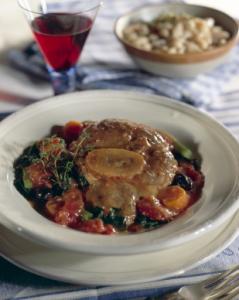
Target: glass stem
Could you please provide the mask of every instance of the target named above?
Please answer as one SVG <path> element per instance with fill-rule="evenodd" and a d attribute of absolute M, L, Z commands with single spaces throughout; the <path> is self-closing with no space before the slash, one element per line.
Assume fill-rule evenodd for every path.
<path fill-rule="evenodd" d="M 75 91 L 76 87 L 76 68 L 74 67 L 71 68 L 63 71 L 54 71 L 53 69 L 49 68 L 49 71 L 55 95 L 58 95 Z"/>

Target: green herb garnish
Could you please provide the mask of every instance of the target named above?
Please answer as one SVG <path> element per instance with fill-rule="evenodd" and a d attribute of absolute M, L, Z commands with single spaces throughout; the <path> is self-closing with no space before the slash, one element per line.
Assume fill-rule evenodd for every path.
<path fill-rule="evenodd" d="M 54 178 L 53 180 L 57 186 L 58 185 L 63 191 L 65 191 L 69 188 L 72 181 L 72 173 L 74 164 L 72 159 L 67 153 L 63 152 L 59 157 L 57 157 L 53 163 L 53 167 L 51 167 L 51 171 L 54 176 Z"/>
<path fill-rule="evenodd" d="M 92 151 L 91 150 L 86 148 L 90 147 L 91 149 L 91 146 L 89 146 L 81 147 L 83 146 L 83 142 L 90 137 L 89 132 L 88 134 L 87 129 L 85 129 L 80 136 L 76 142 L 77 142 L 75 150 L 73 152 L 74 161 L 80 154 L 80 156 L 84 156 L 88 151 Z"/>

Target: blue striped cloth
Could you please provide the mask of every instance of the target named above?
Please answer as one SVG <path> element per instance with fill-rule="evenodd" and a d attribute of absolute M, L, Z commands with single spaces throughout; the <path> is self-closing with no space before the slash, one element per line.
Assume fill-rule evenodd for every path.
<path fill-rule="evenodd" d="M 105 4 L 98 17 L 92 33 L 88 41 L 81 59 L 82 66 L 78 70 L 78 89 L 90 89 L 101 88 L 138 90 L 150 93 L 162 94 L 203 108 L 228 127 L 238 138 L 239 136 L 239 48 L 235 48 L 231 61 L 208 74 L 201 75 L 193 80 L 176 80 L 152 76 L 137 70 L 112 33 L 112 28 L 115 18 L 129 10 L 146 2 L 157 2 L 159 1 L 131 0 L 105 0 Z M 49 280 L 29 273 L 14 266 L 0 257 L 0 300 L 12 299 L 57 300 L 74 300 L 78 299 L 91 300 L 114 300 L 133 299 L 137 297 L 142 297 L 158 295 L 173 290 L 177 287 L 207 278 L 210 274 L 227 269 L 231 265 L 239 263 L 239 238 L 226 249 L 208 262 L 179 276 L 164 280 L 127 286 L 120 286 L 88 287 L 72 285 Z M 32 52 L 21 52 L 12 50 L 9 54 L 11 62 L 17 67 L 24 71 L 46 79 L 47 75 L 39 55 Z M 227 91 L 223 92 L 226 82 Z M 1 111 L 3 117 L 5 112 Z"/>
<path fill-rule="evenodd" d="M 226 64 L 220 66 L 208 74 L 199 75 L 196 79 L 173 79 L 151 75 L 145 72 L 139 70 L 133 66 L 131 61 L 127 66 L 122 60 L 122 66 L 119 64 L 103 64 L 101 61 L 96 64 L 83 64 L 78 66 L 77 71 L 77 87 L 79 90 L 94 89 L 106 89 L 129 90 L 134 90 L 163 95 L 173 98 L 198 107 L 207 107 L 218 100 L 219 96 L 222 92 L 225 83 L 229 81 L 234 76 L 239 74 L 239 47 L 236 47 L 231 54 L 231 60 Z M 15 50 L 11 50 L 9 54 L 9 59 L 14 66 L 28 73 L 40 77 L 44 79 L 48 79 L 48 74 L 42 59 L 35 44 L 31 44 L 23 51 Z M 117 57 L 116 53 L 121 54 L 120 50 L 113 55 Z"/>

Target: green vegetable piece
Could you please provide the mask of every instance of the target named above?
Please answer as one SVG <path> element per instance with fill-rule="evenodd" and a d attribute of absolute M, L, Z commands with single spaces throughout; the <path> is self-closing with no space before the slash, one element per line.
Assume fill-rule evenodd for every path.
<path fill-rule="evenodd" d="M 175 139 L 174 140 L 174 146 L 176 151 L 180 153 L 183 157 L 189 160 L 193 159 L 193 152 L 187 147 L 180 142 Z"/>
<path fill-rule="evenodd" d="M 93 219 L 94 216 L 93 213 L 89 212 L 90 211 L 85 210 L 81 216 L 81 218 L 84 222 L 85 221 Z"/>
<path fill-rule="evenodd" d="M 25 189 L 28 190 L 32 189 L 32 183 L 28 176 L 27 175 L 25 170 L 23 168 L 22 172 L 22 176 L 23 184 Z"/>
<path fill-rule="evenodd" d="M 162 136 L 165 137 L 166 141 L 168 139 L 173 145 L 176 151 L 183 157 L 189 160 L 193 159 L 193 152 L 189 148 L 179 141 L 172 135 L 169 133 L 165 131 L 161 131 Z"/>

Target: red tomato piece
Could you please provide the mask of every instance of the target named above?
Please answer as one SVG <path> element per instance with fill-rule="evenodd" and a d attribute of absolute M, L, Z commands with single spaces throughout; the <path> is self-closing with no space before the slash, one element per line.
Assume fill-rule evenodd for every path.
<path fill-rule="evenodd" d="M 49 218 L 54 219 L 57 213 L 64 204 L 61 197 L 55 197 L 49 196 L 45 205 L 45 212 Z"/>
<path fill-rule="evenodd" d="M 152 220 L 161 221 L 167 221 L 172 219 L 175 214 L 175 212 L 171 211 L 168 209 L 162 206 L 159 200 L 155 198 L 151 197 L 153 198 L 144 198 L 140 199 L 137 203 L 137 208 L 140 213 L 146 216 Z"/>
<path fill-rule="evenodd" d="M 101 234 L 105 233 L 106 229 L 102 220 L 100 219 L 94 219 L 90 220 L 84 221 L 80 223 L 78 228 L 81 232 L 82 231 L 90 233 L 101 233 Z"/>
<path fill-rule="evenodd" d="M 54 220 L 55 220 L 56 223 L 67 226 L 73 226 L 76 222 L 77 224 L 77 216 L 73 214 L 72 215 L 69 211 L 62 209 L 57 212 L 57 213 Z"/>
<path fill-rule="evenodd" d="M 62 195 L 62 199 L 64 203 L 63 207 L 57 212 L 55 218 L 54 218 L 57 223 L 64 225 L 68 225 L 72 226 L 76 224 L 78 222 L 80 214 L 84 207 L 84 204 L 82 194 L 80 190 L 74 187 L 69 190 Z"/>
<path fill-rule="evenodd" d="M 51 175 L 50 173 L 45 170 L 44 165 L 40 162 L 36 163 L 34 163 L 29 166 L 25 168 L 25 172 L 26 176 L 30 181 L 32 185 L 32 188 L 51 188 L 52 186 L 50 179 Z"/>
<path fill-rule="evenodd" d="M 143 229 L 141 225 L 139 224 L 132 224 L 127 228 L 128 232 L 134 233 L 141 232 Z"/>
<path fill-rule="evenodd" d="M 66 123 L 63 129 L 63 136 L 65 140 L 68 144 L 75 140 L 77 140 L 79 137 L 84 128 L 84 125 L 79 122 L 75 121 L 71 121 L 67 123 Z"/>
<path fill-rule="evenodd" d="M 104 234 L 109 235 L 113 234 L 117 232 L 115 228 L 110 224 L 106 224 L 105 227 L 105 229 Z"/>

